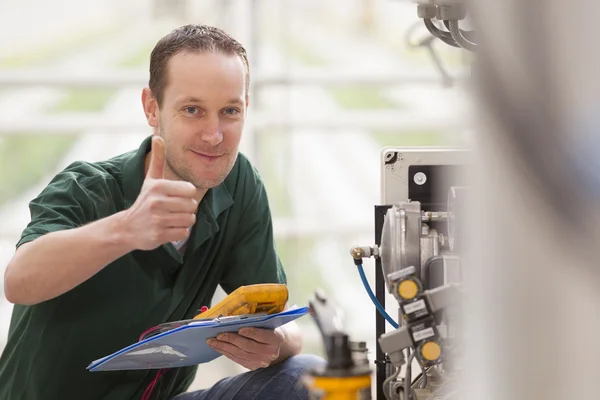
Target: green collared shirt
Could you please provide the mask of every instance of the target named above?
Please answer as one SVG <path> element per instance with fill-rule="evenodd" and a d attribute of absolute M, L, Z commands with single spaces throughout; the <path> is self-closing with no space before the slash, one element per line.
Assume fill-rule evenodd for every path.
<path fill-rule="evenodd" d="M 274 247 L 271 216 L 265 189 L 258 174 L 247 159 L 240 153 L 231 172 L 222 184 L 208 191 L 198 207 L 197 220 L 183 255 L 170 243 L 151 251 L 134 251 L 115 261 L 81 285 L 60 296 L 33 306 L 15 305 L 9 331 L 8 342 L 0 358 L 0 400 L 120 400 L 139 399 L 155 376 L 157 370 L 102 372 L 89 372 L 85 369 L 92 361 L 112 353 L 137 341 L 144 330 L 165 322 L 192 318 L 203 305 L 209 306 L 218 284 L 228 293 L 243 285 L 259 283 L 286 283 L 286 277 Z M 147 138 L 138 149 L 103 162 L 94 163 L 76 162 L 57 175 L 35 200 L 30 203 L 31 219 L 16 247 L 52 231 L 74 228 L 126 209 L 132 205 L 140 191 L 144 178 L 144 160 L 152 142 Z M 169 370 L 152 397 L 166 399 L 186 390 L 193 380 L 196 367 Z"/>

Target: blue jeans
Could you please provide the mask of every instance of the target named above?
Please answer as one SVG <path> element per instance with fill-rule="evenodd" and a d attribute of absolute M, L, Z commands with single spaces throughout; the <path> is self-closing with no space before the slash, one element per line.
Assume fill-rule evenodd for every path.
<path fill-rule="evenodd" d="M 325 363 L 325 361 L 319 357 L 311 355 L 297 355 L 273 366 L 244 373 L 231 377 L 223 379 L 210 388 L 198 391 L 180 394 L 171 400 L 301 400 L 309 400 L 309 393 L 300 382 L 301 377 L 309 370 Z"/>

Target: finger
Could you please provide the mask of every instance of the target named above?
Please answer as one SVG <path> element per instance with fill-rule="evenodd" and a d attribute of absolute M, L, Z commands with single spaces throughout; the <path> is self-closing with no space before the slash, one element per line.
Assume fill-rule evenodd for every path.
<path fill-rule="evenodd" d="M 225 343 L 223 344 L 234 346 L 244 351 L 245 352 L 257 355 L 263 355 L 272 352 L 270 347 L 266 344 L 255 341 L 244 337 L 234 333 L 222 333 L 217 336 L 218 344 Z"/>
<path fill-rule="evenodd" d="M 165 180 L 161 180 L 159 181 L 153 182 L 152 189 L 153 191 L 173 197 L 194 198 L 197 193 L 197 189 L 192 183 L 183 181 Z"/>
<path fill-rule="evenodd" d="M 147 175 L 147 178 L 154 179 L 164 179 L 164 170 L 166 161 L 164 140 L 158 136 L 153 136 L 152 140 L 151 151 L 151 157 Z"/>
<path fill-rule="evenodd" d="M 230 353 L 226 351 L 220 351 L 221 353 L 222 354 L 231 360 L 244 367 L 252 371 L 260 368 L 264 368 L 268 366 L 269 364 L 265 362 L 247 361 L 249 360 L 242 359 L 233 354 Z"/>
<path fill-rule="evenodd" d="M 155 211 L 163 212 L 168 213 L 180 213 L 195 214 L 198 204 L 196 200 L 192 198 L 180 197 L 167 196 L 164 196 L 153 199 L 154 203 Z"/>
<path fill-rule="evenodd" d="M 220 352 L 226 352 L 231 354 L 235 356 L 240 359 L 248 361 L 252 361 L 257 359 L 257 354 L 251 354 L 245 351 L 230 343 L 222 341 L 215 339 L 210 339 L 206 342 L 210 347 Z"/>
<path fill-rule="evenodd" d="M 209 346 L 224 355 L 236 362 L 250 369 L 254 369 L 267 366 L 271 363 L 265 358 L 255 354 L 251 354 L 229 343 L 214 339 L 209 339 L 207 342 Z"/>
<path fill-rule="evenodd" d="M 184 240 L 188 238 L 190 234 L 190 230 L 187 228 L 166 228 L 161 235 L 162 239 L 159 240 L 163 243 L 166 243 L 176 241 L 180 241 Z"/>
<path fill-rule="evenodd" d="M 191 213 L 170 213 L 163 219 L 162 226 L 166 228 L 188 228 L 194 225 L 196 218 L 195 214 Z"/>
<path fill-rule="evenodd" d="M 283 335 L 280 331 L 276 330 L 263 329 L 259 328 L 243 328 L 238 332 L 241 336 L 249 338 L 257 342 L 267 344 L 274 345 L 278 345 L 282 343 L 284 339 Z"/>

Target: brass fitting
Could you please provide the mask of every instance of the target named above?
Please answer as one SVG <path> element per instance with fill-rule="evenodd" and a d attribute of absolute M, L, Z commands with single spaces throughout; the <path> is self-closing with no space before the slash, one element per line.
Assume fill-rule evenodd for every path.
<path fill-rule="evenodd" d="M 359 247 L 353 247 L 355 248 L 351 249 L 351 253 L 352 257 L 356 260 L 360 260 L 365 257 L 366 254 L 363 248 Z"/>

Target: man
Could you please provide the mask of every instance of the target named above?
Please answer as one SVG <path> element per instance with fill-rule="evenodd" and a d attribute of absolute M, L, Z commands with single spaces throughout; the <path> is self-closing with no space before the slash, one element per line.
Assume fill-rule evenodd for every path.
<path fill-rule="evenodd" d="M 87 372 L 86 367 L 90 362 L 135 342 L 146 329 L 164 322 L 192 318 L 201 307 L 209 303 L 219 283 L 228 293 L 243 285 L 287 281 L 273 244 L 272 222 L 264 185 L 250 163 L 238 150 L 248 104 L 249 68 L 245 48 L 224 32 L 213 27 L 189 25 L 175 30 L 160 40 L 151 54 L 149 87 L 142 91 L 143 110 L 154 134 L 133 151 L 99 163 L 75 162 L 57 175 L 30 205 L 31 219 L 5 272 L 5 297 L 15 305 L 8 342 L 0 360 L 0 400 L 104 399 L 115 400 L 147 398 L 150 391 L 154 399 L 271 399 L 308 397 L 296 383 L 301 374 L 321 361 L 317 357 L 300 356 L 301 338 L 292 323 L 274 331 L 253 329 L 216 338 L 209 346 L 251 371 L 222 381 L 208 390 L 183 394 L 194 378 L 196 367 L 172 369 L 157 379 L 157 371 Z"/>

